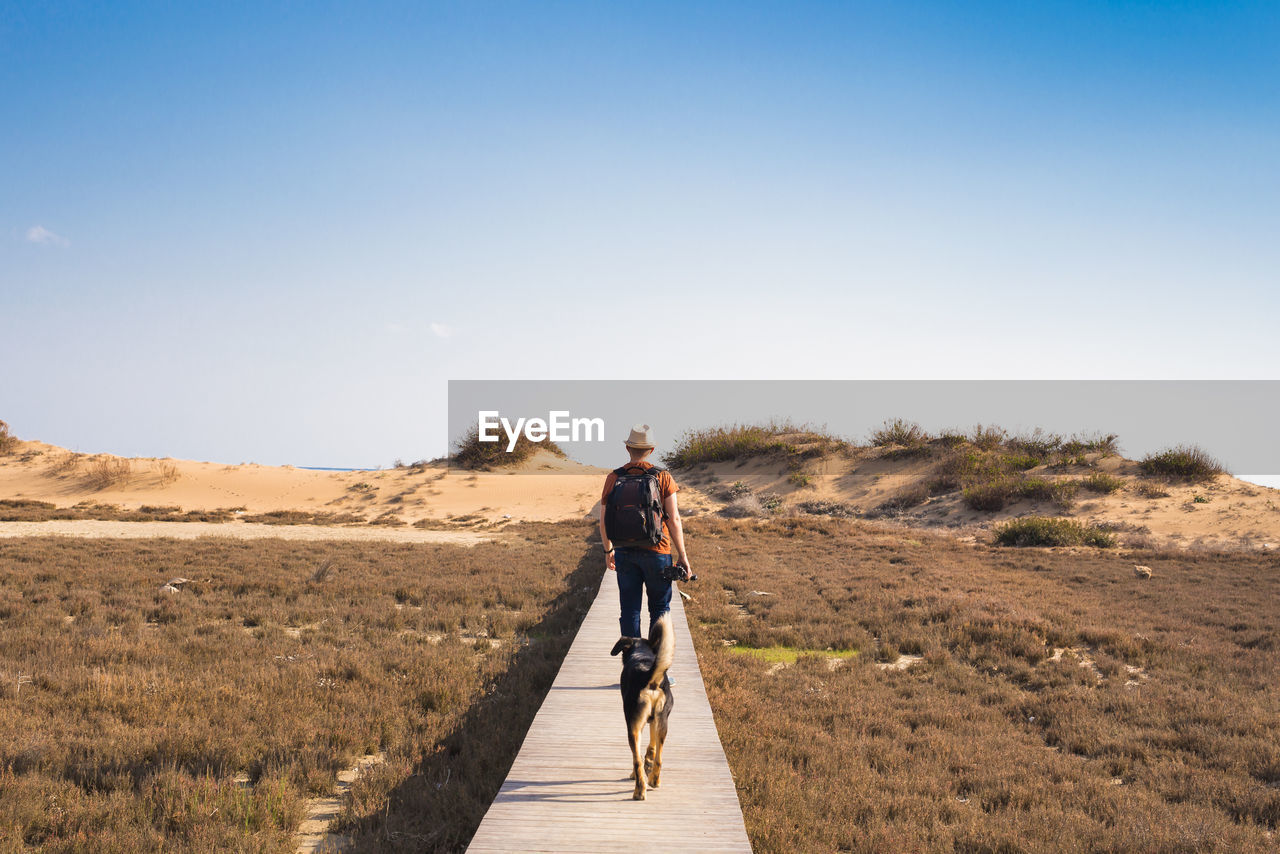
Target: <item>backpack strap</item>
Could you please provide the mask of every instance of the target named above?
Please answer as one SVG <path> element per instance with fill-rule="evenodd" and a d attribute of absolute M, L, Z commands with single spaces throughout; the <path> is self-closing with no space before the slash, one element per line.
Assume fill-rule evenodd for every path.
<path fill-rule="evenodd" d="M 641 469 L 638 473 L 643 474 L 651 473 L 656 474 L 667 471 L 666 467 L 656 464 L 651 464 L 648 468 Z M 635 465 L 629 463 L 614 470 L 615 475 L 622 476 L 632 473 L 629 470 L 633 469 Z"/>

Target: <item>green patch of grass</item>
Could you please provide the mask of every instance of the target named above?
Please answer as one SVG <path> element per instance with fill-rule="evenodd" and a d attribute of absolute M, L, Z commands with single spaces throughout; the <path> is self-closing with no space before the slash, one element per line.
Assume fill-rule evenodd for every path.
<path fill-rule="evenodd" d="M 1144 457 L 1140 464 L 1142 471 L 1149 475 L 1193 482 L 1207 481 L 1227 471 L 1221 462 L 1196 445 L 1179 445 Z"/>
<path fill-rule="evenodd" d="M 1072 519 L 1033 516 L 1009 521 L 995 528 L 995 542 L 1000 545 L 1011 546 L 1061 546 L 1084 545 L 1106 548 L 1114 546 L 1116 542 L 1115 535 L 1094 525 L 1088 525 Z"/>

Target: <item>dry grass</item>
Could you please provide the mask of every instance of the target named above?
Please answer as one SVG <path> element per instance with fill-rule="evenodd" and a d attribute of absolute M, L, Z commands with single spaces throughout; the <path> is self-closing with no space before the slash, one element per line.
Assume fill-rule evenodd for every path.
<path fill-rule="evenodd" d="M 1125 479 L 1101 472 L 1097 472 L 1079 481 L 1082 487 L 1093 492 L 1103 494 L 1112 494 L 1122 489 L 1125 484 Z"/>
<path fill-rule="evenodd" d="M 1006 521 L 994 529 L 994 542 L 999 545 L 1022 547 L 1053 546 L 1073 546 L 1084 545 L 1105 548 L 1116 546 L 1116 539 L 1114 535 L 1096 525 L 1090 525 L 1072 519 L 1031 516 Z"/>
<path fill-rule="evenodd" d="M 152 461 L 151 468 L 156 475 L 160 486 L 166 486 L 170 485 L 178 480 L 180 476 L 177 465 L 171 460 L 166 459 L 162 460 L 157 459 Z"/>
<path fill-rule="evenodd" d="M 1133 489 L 1135 493 L 1145 498 L 1152 499 L 1166 498 L 1170 497 L 1170 493 L 1156 484 L 1140 482 L 1134 485 Z"/>
<path fill-rule="evenodd" d="M 5 652 L 0 671 L 0 799 L 0 850 L 86 851 L 289 851 L 305 797 L 332 789 L 336 772 L 364 753 L 385 752 L 389 761 L 356 782 L 343 825 L 363 850 L 456 851 L 463 848 L 492 798 L 590 600 L 588 581 L 599 576 L 599 553 L 586 560 L 588 528 L 578 525 L 525 525 L 508 543 L 461 547 L 359 543 L 71 540 L 44 538 L 0 541 L 0 627 Z M 160 592 L 159 586 L 176 574 L 191 579 L 180 593 Z"/>
<path fill-rule="evenodd" d="M 672 450 L 662 458 L 665 463 L 675 469 L 688 468 L 699 464 L 740 460 L 769 455 L 785 455 L 798 467 L 804 460 L 838 452 L 848 447 L 847 443 L 822 429 L 785 421 L 773 421 L 763 424 L 739 424 L 689 431 L 679 437 Z"/>
<path fill-rule="evenodd" d="M 87 467 L 86 480 L 88 487 L 97 490 L 102 490 L 128 483 L 132 476 L 132 462 L 128 459 L 104 456 L 93 459 Z"/>
<path fill-rule="evenodd" d="M 321 511 L 280 510 L 240 516 L 243 522 L 273 525 L 339 525 L 362 524 L 366 521 L 364 515 L 352 513 L 340 513 Z"/>
<path fill-rule="evenodd" d="M 68 452 L 59 456 L 49 467 L 49 474 L 55 476 L 64 476 L 78 473 L 86 455 L 73 452 Z"/>
<path fill-rule="evenodd" d="M 1082 480 L 1069 476 L 1054 478 L 1030 474 L 1029 470 L 1069 469 L 1073 467 L 1092 467 L 1099 459 L 1116 453 L 1116 436 L 1075 436 L 1069 439 L 1037 429 L 1022 435 L 1011 435 L 1001 428 L 979 425 L 969 434 L 950 432 L 929 440 L 928 447 L 940 448 L 939 460 L 926 477 L 928 491 L 937 495 L 959 490 L 966 505 L 971 509 L 987 512 L 997 512 L 1018 501 L 1051 501 L 1060 509 L 1070 508 L 1081 486 L 1099 492 L 1114 491 L 1119 480 L 1103 473 L 1095 473 Z"/>
<path fill-rule="evenodd" d="M 1054 501 L 1059 507 L 1066 508 L 1070 506 L 1080 486 L 1077 482 L 1069 480 L 1051 480 L 1040 477 L 1010 474 L 971 482 L 964 487 L 962 495 L 966 505 L 975 510 L 996 512 L 1017 501 L 1026 499 L 1034 501 Z"/>
<path fill-rule="evenodd" d="M 884 421 L 881 427 L 872 431 L 869 438 L 870 444 L 877 447 L 900 446 L 906 447 L 923 446 L 932 438 L 916 423 L 900 418 Z"/>
<path fill-rule="evenodd" d="M 1192 445 L 1182 445 L 1145 456 L 1140 464 L 1144 473 L 1173 480 L 1193 482 L 1202 482 L 1212 480 L 1215 476 L 1227 472 L 1223 464 L 1198 446 Z"/>
<path fill-rule="evenodd" d="M 224 508 L 183 511 L 181 507 L 144 505 L 132 510 L 122 508 L 116 505 L 85 501 L 70 507 L 59 507 L 53 503 L 27 499 L 0 499 L 0 521 L 17 521 L 32 522 L 56 520 L 75 520 L 79 519 L 138 522 L 164 521 L 181 522 L 228 522 L 234 520 L 238 508 Z"/>
<path fill-rule="evenodd" d="M 905 536 L 856 522 L 797 517 L 764 522 L 697 519 L 685 524 L 700 577 L 687 608 L 708 690 L 756 852 L 1258 852 L 1275 850 L 1271 835 L 1280 823 L 1280 765 L 1277 636 L 1280 624 L 1280 557 L 1274 555 L 1018 551 L 967 545 L 917 532 Z M 731 639 L 741 647 L 814 650 L 783 667 L 722 645 Z M 876 668 L 904 652 L 923 660 L 902 671 Z M 820 655 L 826 651 L 856 650 L 839 668 Z M 1153 580 L 1135 579 L 1134 562 L 1152 567 Z"/>
<path fill-rule="evenodd" d="M 532 442 L 521 431 L 511 452 L 507 450 L 508 441 L 504 434 L 498 442 L 480 442 L 478 427 L 472 426 L 455 444 L 453 453 L 449 458 L 449 465 L 468 470 L 492 470 L 523 463 L 539 451 L 547 451 L 561 457 L 565 456 L 563 450 L 553 441 Z"/>
<path fill-rule="evenodd" d="M 12 452 L 16 446 L 18 441 L 17 437 L 13 435 L 7 422 L 0 420 L 0 455 L 6 455 Z"/>

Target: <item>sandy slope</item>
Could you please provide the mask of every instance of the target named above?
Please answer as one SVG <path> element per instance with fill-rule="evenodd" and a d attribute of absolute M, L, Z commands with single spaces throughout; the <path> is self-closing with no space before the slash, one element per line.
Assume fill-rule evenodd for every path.
<path fill-rule="evenodd" d="M 131 474 L 126 482 L 100 489 L 92 483 L 91 474 L 97 461 L 119 457 L 76 455 L 55 446 L 32 441 L 21 443 L 16 452 L 0 459 L 0 497 L 39 500 L 66 506 L 88 501 L 134 509 L 145 506 L 178 506 L 187 511 L 242 507 L 248 514 L 285 510 L 354 514 L 372 519 L 389 512 L 409 524 L 422 519 L 443 520 L 472 514 L 493 522 L 508 517 L 525 520 L 555 520 L 588 514 L 597 502 L 606 471 L 542 453 L 516 471 L 471 473 L 435 463 L 421 468 L 358 472 L 323 472 L 253 464 L 229 465 L 194 461 L 140 458 L 127 460 Z"/>
<path fill-rule="evenodd" d="M 1141 477 L 1137 463 L 1119 457 L 1099 458 L 1093 468 L 1065 473 L 1042 466 L 1026 474 L 1051 478 L 1078 478 L 1098 470 L 1125 479 L 1127 488 L 1105 496 L 1081 490 L 1073 506 L 1065 511 L 1048 502 L 1021 501 L 995 514 L 968 509 L 958 493 L 933 497 L 921 505 L 891 517 L 904 524 L 959 529 L 972 533 L 1014 516 L 1034 515 L 1064 516 L 1115 526 L 1125 540 L 1136 544 L 1146 539 L 1156 544 L 1188 546 L 1197 544 L 1269 548 L 1280 547 L 1280 492 L 1222 474 L 1209 483 L 1192 485 L 1154 481 Z M 929 479 L 931 460 L 887 460 L 871 452 L 851 459 L 835 456 L 813 461 L 803 467 L 810 483 L 800 487 L 790 479 L 792 473 L 780 460 L 764 458 L 748 462 L 704 465 L 683 475 L 685 481 L 712 495 L 722 494 L 729 484 L 742 483 L 759 493 L 778 495 L 785 507 L 811 501 L 840 502 L 861 513 L 872 512 L 889 499 Z M 1169 494 L 1165 497 L 1147 498 L 1133 488 L 1146 482 Z"/>
<path fill-rule="evenodd" d="M 560 520 L 595 515 L 605 470 L 542 453 L 517 470 L 471 473 L 435 463 L 423 467 L 366 472 L 324 472 L 249 464 L 233 465 L 177 460 L 131 459 L 128 481 L 101 489 L 92 484 L 91 472 L 100 457 L 76 455 L 57 447 L 33 441 L 20 443 L 16 452 L 0 459 L 0 498 L 43 500 L 65 507 L 88 501 L 130 508 L 177 505 L 185 511 L 243 507 L 244 515 L 283 510 L 351 514 L 369 521 L 388 513 L 406 525 L 342 536 L 428 542 L 433 533 L 408 527 L 421 519 L 436 527 L 465 529 L 517 520 Z M 1132 488 L 1143 481 L 1134 462 L 1111 456 L 1096 461 L 1096 467 L 1067 476 L 1102 470 L 1126 479 L 1127 488 L 1112 495 L 1096 495 L 1083 491 L 1068 512 L 1047 503 L 1020 502 L 996 514 L 968 510 L 957 493 L 935 497 L 895 517 L 904 524 L 956 529 L 970 535 L 1003 519 L 1028 514 L 1063 515 L 1115 525 L 1129 541 L 1184 545 L 1202 543 L 1274 549 L 1280 542 L 1280 492 L 1225 476 L 1203 485 L 1161 484 L 1168 497 L 1144 498 Z M 759 493 L 779 496 L 784 510 L 806 501 L 833 501 L 864 514 L 929 477 L 930 461 L 889 459 L 865 450 L 851 456 L 834 455 L 805 461 L 808 484 L 799 485 L 781 458 L 761 458 L 749 462 L 705 465 L 675 474 L 682 486 L 681 507 L 691 515 L 719 510 L 726 504 L 726 487 L 737 482 Z M 101 523 L 92 529 L 120 535 L 120 525 L 154 524 L 196 531 L 195 523 Z M 242 536 L 272 536 L 238 522 L 208 527 L 229 531 L 233 524 Z M 42 523 L 65 532 L 89 530 L 80 522 Z M 1029 474 L 1054 478 L 1064 476 L 1059 470 L 1031 470 Z M 264 526 L 274 532 L 317 526 Z"/>

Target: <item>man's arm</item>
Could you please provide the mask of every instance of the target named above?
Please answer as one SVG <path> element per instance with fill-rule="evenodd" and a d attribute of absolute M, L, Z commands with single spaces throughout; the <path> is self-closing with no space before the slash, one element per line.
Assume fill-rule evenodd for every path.
<path fill-rule="evenodd" d="M 677 493 L 672 492 L 664 500 L 664 508 L 667 518 L 667 522 L 676 556 L 676 563 L 687 568 L 691 568 L 685 545 L 681 520 L 678 507 Z"/>
<path fill-rule="evenodd" d="M 602 500 L 600 506 L 599 529 L 602 545 L 606 553 L 606 568 L 609 570 L 616 570 L 615 557 L 612 545 L 607 535 L 605 519 L 606 513 L 605 501 Z"/>

